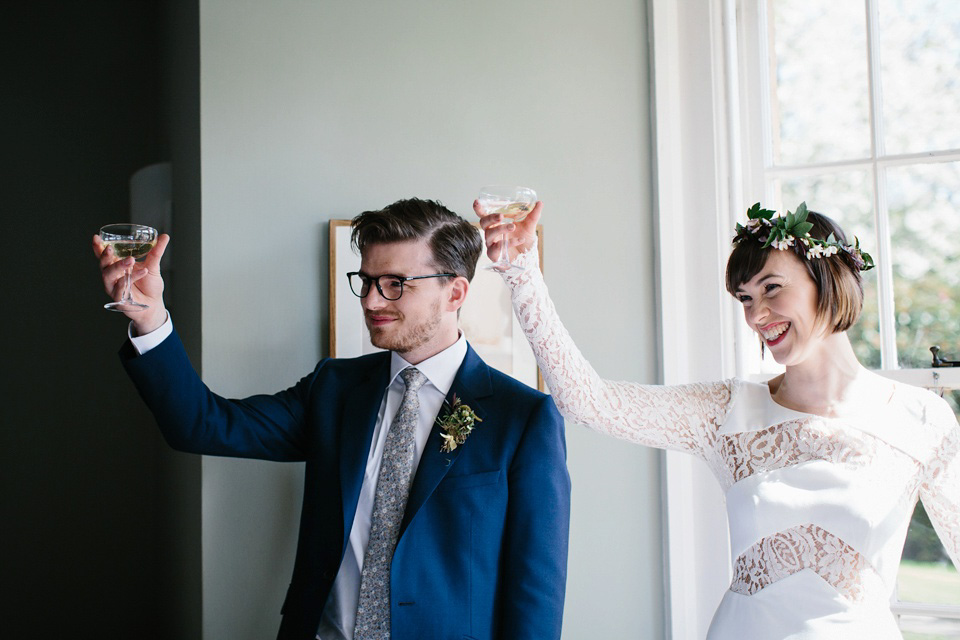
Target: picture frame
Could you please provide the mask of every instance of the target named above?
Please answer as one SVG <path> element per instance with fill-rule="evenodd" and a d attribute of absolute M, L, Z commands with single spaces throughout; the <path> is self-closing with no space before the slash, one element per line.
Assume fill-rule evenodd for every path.
<path fill-rule="evenodd" d="M 491 263 L 484 253 L 480 260 L 465 303 L 461 311 L 460 326 L 471 346 L 488 365 L 532 387 L 545 391 L 544 380 L 528 343 L 513 312 L 509 290 L 500 275 L 483 267 Z M 353 250 L 350 240 L 351 231 L 350 220 L 329 220 L 329 353 L 331 357 L 342 358 L 355 357 L 380 350 L 370 343 L 369 335 L 364 323 L 360 300 L 351 291 L 345 273 L 360 270 L 360 256 Z M 542 225 L 537 226 L 539 264 L 542 270 L 544 241 Z"/>

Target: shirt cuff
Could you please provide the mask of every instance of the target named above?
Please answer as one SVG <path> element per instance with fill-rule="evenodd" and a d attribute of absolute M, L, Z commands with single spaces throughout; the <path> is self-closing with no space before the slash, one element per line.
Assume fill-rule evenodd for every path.
<path fill-rule="evenodd" d="M 128 327 L 128 338 L 140 356 L 157 346 L 173 333 L 173 328 L 172 320 L 168 311 L 165 321 L 160 327 L 149 333 L 141 336 L 133 336 L 133 322 Z"/>

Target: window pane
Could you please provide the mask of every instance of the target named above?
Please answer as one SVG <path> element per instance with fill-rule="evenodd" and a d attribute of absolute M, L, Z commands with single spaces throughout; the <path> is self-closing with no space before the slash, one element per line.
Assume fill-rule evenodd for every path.
<path fill-rule="evenodd" d="M 872 211 L 872 184 L 868 173 L 864 171 L 850 171 L 821 175 L 785 179 L 773 185 L 778 195 L 777 210 L 795 210 L 799 203 L 805 201 L 810 209 L 832 217 L 847 233 L 859 237 L 862 249 L 876 258 L 876 248 L 874 217 Z M 863 273 L 864 305 L 860 320 L 847 332 L 860 363 L 869 368 L 879 368 L 881 342 L 879 328 L 879 309 L 876 269 Z"/>
<path fill-rule="evenodd" d="M 929 346 L 940 345 L 943 358 L 953 360 L 960 359 L 960 239 L 960 162 L 897 167 L 886 171 L 892 254 L 898 359 L 901 367 L 928 367 L 932 359 Z"/>
<path fill-rule="evenodd" d="M 952 0 L 880 0 L 879 4 L 884 136 L 887 153 L 896 154 L 960 147 L 960 84 L 956 81 L 960 65 L 960 2 Z"/>
<path fill-rule="evenodd" d="M 909 530 L 904 549 L 897 581 L 897 596 L 899 601 L 932 604 L 960 605 L 960 576 L 957 572 L 924 511 L 922 503 L 918 503 Z"/>
<path fill-rule="evenodd" d="M 960 621 L 953 619 L 945 619 L 925 616 L 909 615 L 902 615 L 899 619 L 900 627 L 903 632 L 903 640 L 951 640 L 960 637 Z"/>
<path fill-rule="evenodd" d="M 944 394 L 943 396 L 956 414 L 960 417 L 960 390 L 953 390 Z"/>
<path fill-rule="evenodd" d="M 787 165 L 868 157 L 871 149 L 865 17 L 864 3 L 832 0 L 772 0 L 771 5 L 773 20 L 771 35 L 771 114 L 774 163 Z"/>

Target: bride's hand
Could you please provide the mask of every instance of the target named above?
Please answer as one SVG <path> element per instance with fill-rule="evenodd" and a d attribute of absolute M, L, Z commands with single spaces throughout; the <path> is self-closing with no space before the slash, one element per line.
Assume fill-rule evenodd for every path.
<path fill-rule="evenodd" d="M 474 211 L 480 218 L 480 226 L 483 231 L 488 256 L 490 260 L 496 262 L 500 256 L 502 241 L 506 238 L 509 251 L 508 257 L 511 262 L 521 253 L 527 252 L 536 243 L 536 227 L 541 215 L 542 207 L 542 202 L 538 201 L 531 213 L 526 216 L 522 222 L 516 223 L 507 220 L 500 214 L 486 215 L 476 199 L 473 204 Z"/>

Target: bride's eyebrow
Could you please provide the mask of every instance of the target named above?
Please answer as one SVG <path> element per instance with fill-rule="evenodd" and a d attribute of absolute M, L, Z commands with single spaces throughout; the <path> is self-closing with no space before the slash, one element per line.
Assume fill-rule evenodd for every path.
<path fill-rule="evenodd" d="M 773 278 L 781 278 L 785 277 L 781 274 L 775 272 L 766 275 L 758 280 L 756 284 L 761 284 Z"/>
<path fill-rule="evenodd" d="M 770 273 L 761 278 L 757 281 L 757 285 L 761 284 L 772 278 L 783 278 L 784 276 L 778 273 Z M 736 292 L 745 292 L 743 286 L 749 283 L 742 283 L 736 290 Z"/>

